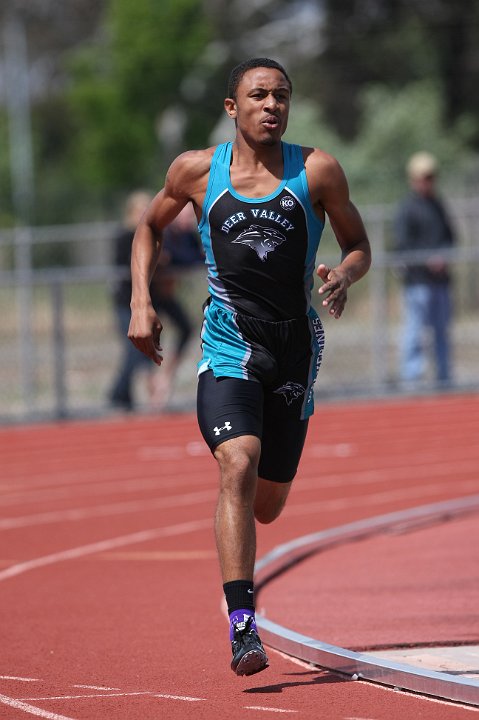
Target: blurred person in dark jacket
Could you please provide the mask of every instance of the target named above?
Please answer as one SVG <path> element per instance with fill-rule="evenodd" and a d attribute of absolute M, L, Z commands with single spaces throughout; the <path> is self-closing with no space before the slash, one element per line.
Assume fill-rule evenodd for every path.
<path fill-rule="evenodd" d="M 117 281 L 114 288 L 113 299 L 121 342 L 121 361 L 108 397 L 113 406 L 128 411 L 134 410 L 134 379 L 137 371 L 145 371 L 147 380 L 147 390 L 149 403 L 152 409 L 162 409 L 169 401 L 178 367 L 192 332 L 191 320 L 176 296 L 179 269 L 187 267 L 203 259 L 200 253 L 194 213 L 186 211 L 165 231 L 165 244 L 150 287 L 154 307 L 159 314 L 168 316 L 176 328 L 176 340 L 167 365 L 159 373 L 157 366 L 153 363 L 131 343 L 127 336 L 130 319 L 131 277 L 130 273 L 131 247 L 134 233 L 143 213 L 153 199 L 153 195 L 145 191 L 135 191 L 127 198 L 122 224 L 114 238 L 114 260 L 116 267 L 125 269 L 125 276 Z"/>
<path fill-rule="evenodd" d="M 427 364 L 426 348 L 427 330 L 432 331 L 436 379 L 439 386 L 447 386 L 451 381 L 451 352 L 450 329 L 452 305 L 451 298 L 451 276 L 448 260 L 448 252 L 455 242 L 455 235 L 445 206 L 437 192 L 438 162 L 434 156 L 426 152 L 416 152 L 409 160 L 406 168 L 411 191 L 399 205 L 395 219 L 395 249 L 402 252 L 418 252 L 418 259 L 406 260 L 402 275 L 403 289 L 403 330 L 400 349 L 401 377 L 405 384 L 412 385 L 423 379 Z"/>

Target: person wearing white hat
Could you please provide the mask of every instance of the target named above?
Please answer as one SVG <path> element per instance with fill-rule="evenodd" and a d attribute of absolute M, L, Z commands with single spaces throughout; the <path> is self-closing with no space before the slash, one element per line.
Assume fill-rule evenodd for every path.
<path fill-rule="evenodd" d="M 399 205 L 394 222 L 395 249 L 411 255 L 405 258 L 402 275 L 403 287 L 403 315 L 404 323 L 400 349 L 401 377 L 407 385 L 423 380 L 427 367 L 426 340 L 428 331 L 432 331 L 435 372 L 439 386 L 448 386 L 451 381 L 451 351 L 450 332 L 451 310 L 451 277 L 447 255 L 455 242 L 455 236 L 448 213 L 436 190 L 439 167 L 437 159 L 431 153 L 420 151 L 411 156 L 406 165 L 406 169 L 411 191 Z"/>

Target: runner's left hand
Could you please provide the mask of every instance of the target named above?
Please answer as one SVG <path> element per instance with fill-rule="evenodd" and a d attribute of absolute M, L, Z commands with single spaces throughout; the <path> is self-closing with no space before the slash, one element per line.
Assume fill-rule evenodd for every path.
<path fill-rule="evenodd" d="M 337 319 L 341 317 L 343 311 L 347 300 L 347 292 L 350 282 L 346 272 L 338 267 L 332 268 L 320 263 L 317 270 L 317 274 L 324 283 L 319 290 L 319 294 L 325 296 L 322 302 L 323 307 L 329 307 L 329 314 L 333 316 Z"/>

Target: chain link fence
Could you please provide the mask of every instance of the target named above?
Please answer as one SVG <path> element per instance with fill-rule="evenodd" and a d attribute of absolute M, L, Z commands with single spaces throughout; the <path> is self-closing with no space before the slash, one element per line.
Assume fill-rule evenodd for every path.
<path fill-rule="evenodd" d="M 116 228 L 115 223 L 93 223 L 82 225 L 22 228 L 0 232 L 0 421 L 4 423 L 101 415 L 113 412 L 108 400 L 108 393 L 120 359 L 120 339 L 117 332 L 112 299 L 112 285 L 122 272 L 112 264 L 112 236 Z M 398 354 L 400 339 L 400 267 L 407 260 L 420 259 L 420 253 L 401 255 L 391 252 L 391 224 L 394 206 L 361 207 L 373 250 L 373 265 L 368 275 L 350 289 L 348 304 L 339 322 L 322 313 L 316 287 L 312 297 L 325 326 L 326 348 L 316 388 L 317 400 L 343 399 L 368 395 L 380 396 L 405 392 L 399 381 Z M 454 320 L 452 329 L 454 364 L 454 390 L 479 392 L 479 286 L 478 282 L 479 252 L 476 235 L 479 224 L 479 198 L 450 201 L 450 208 L 459 236 L 458 246 L 448 254 L 454 277 Z M 194 408 L 203 302 L 207 295 L 205 272 L 202 267 L 180 272 L 178 294 L 197 329 L 179 370 L 169 410 L 176 412 Z M 339 250 L 329 229 L 321 242 L 318 260 L 334 266 L 339 260 Z M 135 381 L 138 411 L 150 411 L 146 387 L 140 372 Z M 163 340 L 165 354 L 173 345 L 175 330 L 165 318 Z M 435 392 L 432 367 L 421 392 Z"/>

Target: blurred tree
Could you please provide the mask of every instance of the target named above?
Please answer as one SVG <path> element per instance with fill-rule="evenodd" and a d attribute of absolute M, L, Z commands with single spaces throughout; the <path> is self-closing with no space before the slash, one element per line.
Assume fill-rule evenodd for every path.
<path fill-rule="evenodd" d="M 63 54 L 84 42 L 94 34 L 108 0 L 69 0 L 65 3 L 54 0 L 2 0 L 0 7 L 0 27 L 4 27 L 8 15 L 14 14 L 21 20 L 27 34 L 28 53 L 31 70 L 31 78 L 32 95 L 37 98 L 62 89 L 67 79 L 63 62 Z"/>
<path fill-rule="evenodd" d="M 361 188 L 377 200 L 391 187 L 370 172 L 371 161 L 378 167 L 401 168 L 412 137 L 427 143 L 428 134 L 421 134 L 434 96 L 438 142 L 441 134 L 451 148 L 479 148 L 479 2 L 473 0 L 343 0 L 181 0 L 91 0 L 1 0 L 0 24 L 11 11 L 21 16 L 27 33 L 33 115 L 37 209 L 37 222 L 62 222 L 109 213 L 129 188 L 140 185 L 157 187 L 171 158 L 186 147 L 198 147 L 227 138 L 231 123 L 225 125 L 222 106 L 229 69 L 246 57 L 264 55 L 273 57 L 288 66 L 294 85 L 293 123 L 300 109 L 302 124 L 311 123 L 301 140 L 308 143 L 313 136 L 330 151 L 338 147 L 354 177 L 361 178 Z M 7 134 L 0 106 L 0 191 L 9 192 Z M 417 89 L 428 80 L 425 96 Z M 448 152 L 443 144 L 439 148 L 443 160 Z M 0 103 L 2 99 L 2 75 L 0 71 Z"/>
<path fill-rule="evenodd" d="M 73 81 L 69 94 L 77 130 L 74 151 L 75 165 L 82 178 L 95 186 L 121 189 L 158 182 L 158 177 L 164 169 L 164 162 L 159 153 L 158 133 L 161 128 L 161 114 L 177 101 L 183 78 L 197 61 L 209 37 L 208 23 L 201 13 L 201 0 L 135 0 L 111 0 L 100 38 L 73 55 L 71 67 Z M 187 124 L 192 139 L 197 131 L 195 123 L 198 113 L 184 98 L 185 109 L 176 122 Z"/>
<path fill-rule="evenodd" d="M 212 142 L 212 131 L 223 114 L 223 103 L 229 71 L 233 65 L 251 55 L 272 55 L 288 62 L 289 58 L 309 56 L 315 47 L 320 15 L 315 0 L 297 0 L 291 3 L 284 0 L 233 0 L 228 4 L 211 0 L 137 0 L 110 0 L 100 34 L 89 44 L 73 54 L 71 65 L 72 82 L 70 99 L 76 125 L 73 166 L 84 183 L 88 181 L 96 187 L 120 190 L 137 185 L 157 185 L 173 156 L 187 148 L 202 147 Z"/>
<path fill-rule="evenodd" d="M 422 80 L 409 84 L 399 91 L 379 84 L 363 90 L 359 97 L 363 110 L 360 124 L 355 140 L 346 140 L 333 129 L 315 102 L 300 100 L 291 116 L 286 138 L 321 147 L 335 156 L 346 169 L 354 200 L 359 203 L 378 203 L 395 201 L 404 191 L 406 159 L 419 148 L 427 147 L 439 158 L 444 175 L 451 177 L 451 190 L 467 195 L 466 187 L 460 187 L 458 176 L 466 177 L 469 170 L 470 149 L 468 145 L 472 128 L 468 122 L 459 121 L 446 134 L 443 129 L 444 102 L 438 84 L 430 80 Z M 414 107 L 420 107 L 421 113 L 410 112 Z"/>
<path fill-rule="evenodd" d="M 475 120 L 474 145 L 479 148 L 479 97 L 473 89 L 479 85 L 479 4 L 474 0 L 424 0 L 414 3 L 409 0 L 344 0 L 340 3 L 324 0 L 326 15 L 323 34 L 325 46 L 318 65 L 321 81 L 311 88 L 312 96 L 320 100 L 325 109 L 327 119 L 335 126 L 343 137 L 352 139 L 356 134 L 361 121 L 360 92 L 364 86 L 375 83 L 398 89 L 418 79 L 433 78 L 437 80 L 444 95 L 443 119 L 451 126 L 461 115 L 470 114 Z"/>
<path fill-rule="evenodd" d="M 42 182 L 36 182 L 32 211 L 32 220 L 39 222 L 67 221 L 75 195 L 70 178 L 67 184 L 64 178 L 69 176 L 68 153 L 70 141 L 68 115 L 64 90 L 68 79 L 63 61 L 64 55 L 89 38 L 97 26 L 106 0 L 71 0 L 67 3 L 59 3 L 52 0 L 2 0 L 0 8 L 0 94 L 2 131 L 0 135 L 0 188 L 6 188 L 2 195 L 2 216 L 9 219 L 5 223 L 13 222 L 12 182 L 8 148 L 11 138 L 7 130 L 6 58 L 6 49 L 12 18 L 19 22 L 26 41 L 27 77 L 22 79 L 28 86 L 32 113 L 31 121 L 34 137 L 34 176 L 42 178 Z M 52 215 L 48 215 L 48 205 L 52 203 L 52 194 L 55 198 L 56 212 Z M 64 195 L 67 187 L 71 188 L 67 202 L 63 204 L 58 196 Z M 16 72 L 23 72 L 23 68 L 17 67 Z M 57 174 L 58 182 L 54 179 Z"/>

